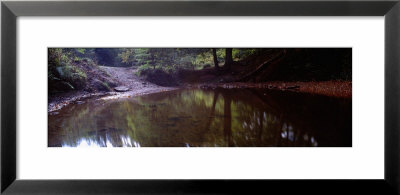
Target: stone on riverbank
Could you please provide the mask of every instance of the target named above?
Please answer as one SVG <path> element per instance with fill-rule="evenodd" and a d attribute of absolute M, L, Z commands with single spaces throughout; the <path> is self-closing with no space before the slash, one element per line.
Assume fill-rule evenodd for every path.
<path fill-rule="evenodd" d="M 118 86 L 120 87 L 115 87 L 114 90 L 118 92 L 125 92 L 131 90 L 127 87 L 123 86 Z"/>

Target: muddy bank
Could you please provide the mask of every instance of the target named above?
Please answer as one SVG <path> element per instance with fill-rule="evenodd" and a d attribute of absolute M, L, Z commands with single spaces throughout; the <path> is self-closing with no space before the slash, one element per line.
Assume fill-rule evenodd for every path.
<path fill-rule="evenodd" d="M 257 88 L 267 88 L 272 90 L 289 91 L 293 91 L 301 93 L 306 93 L 341 98 L 352 98 L 352 82 L 348 81 L 335 81 L 313 82 L 279 82 L 252 83 L 217 83 L 195 84 L 187 84 L 183 86 L 185 88 Z M 58 110 L 69 104 L 74 103 L 78 104 L 90 100 L 108 100 L 124 98 L 129 98 L 148 94 L 164 92 L 178 89 L 182 87 L 163 87 L 155 85 L 156 86 L 138 87 L 134 90 L 130 90 L 125 92 L 106 92 L 90 93 L 81 91 L 50 97 L 48 105 L 48 112 L 53 112 Z"/>
<path fill-rule="evenodd" d="M 123 98 L 128 98 L 143 95 L 168 91 L 174 90 L 179 88 L 165 87 L 157 87 L 155 88 L 143 88 L 140 90 L 131 91 L 123 92 L 105 92 L 91 93 L 83 91 L 79 91 L 68 93 L 56 95 L 49 98 L 48 107 L 48 112 L 54 112 L 61 109 L 66 106 L 70 104 L 80 104 L 86 101 L 99 100 L 107 100 Z"/>
<path fill-rule="evenodd" d="M 224 88 L 267 88 L 273 90 L 281 90 L 283 91 L 288 90 L 297 92 L 314 94 L 342 98 L 352 98 L 352 81 L 331 81 L 309 82 L 294 82 L 272 81 L 274 82 L 250 83 L 235 82 L 233 83 L 211 83 L 201 84 L 187 85 L 187 87 L 211 88 L 215 88 L 219 87 Z"/>
<path fill-rule="evenodd" d="M 118 81 L 120 86 L 113 88 L 114 91 L 119 91 L 118 88 L 124 89 L 123 92 L 112 94 L 108 96 L 100 98 L 104 100 L 110 99 L 127 98 L 135 96 L 161 92 L 166 91 L 177 89 L 177 87 L 164 87 L 148 81 L 145 78 L 137 76 L 137 71 L 138 71 L 136 67 L 114 67 L 100 66 L 100 68 L 106 72 L 114 77 Z"/>
<path fill-rule="evenodd" d="M 113 94 L 115 92 L 107 92 L 91 93 L 83 91 L 75 91 L 73 92 L 65 93 L 54 95 L 49 97 L 48 102 L 48 112 L 53 112 L 58 110 L 72 103 L 78 103 L 78 104 L 89 99 L 97 98 L 102 97 Z"/>

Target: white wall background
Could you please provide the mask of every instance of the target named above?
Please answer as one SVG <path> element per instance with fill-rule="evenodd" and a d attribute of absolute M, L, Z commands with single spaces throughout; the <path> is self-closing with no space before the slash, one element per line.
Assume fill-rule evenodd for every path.
<path fill-rule="evenodd" d="M 17 174 L 19 179 L 118 179 L 191 178 L 222 179 L 245 178 L 272 179 L 383 179 L 384 173 L 384 17 L 180 17 L 102 17 L 98 18 L 62 17 L 18 17 L 18 24 L 18 141 L 18 166 Z M 349 148 L 83 148 L 47 148 L 47 47 L 353 47 L 353 147 Z"/>

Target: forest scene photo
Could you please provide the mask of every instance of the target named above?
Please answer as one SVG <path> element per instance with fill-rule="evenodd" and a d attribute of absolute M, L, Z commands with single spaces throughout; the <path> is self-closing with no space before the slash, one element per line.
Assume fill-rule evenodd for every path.
<path fill-rule="evenodd" d="M 48 48 L 48 147 L 352 147 L 352 48 Z"/>

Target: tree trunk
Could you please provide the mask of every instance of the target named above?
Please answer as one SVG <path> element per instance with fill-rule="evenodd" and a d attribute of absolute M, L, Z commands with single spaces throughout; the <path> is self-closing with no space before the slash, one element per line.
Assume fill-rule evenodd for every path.
<path fill-rule="evenodd" d="M 219 69 L 218 61 L 216 49 L 214 48 L 213 47 L 212 51 L 214 63 L 216 69 Z"/>
<path fill-rule="evenodd" d="M 224 65 L 226 69 L 230 69 L 231 66 L 233 62 L 232 52 L 232 48 L 226 48 L 225 64 L 226 65 Z"/>

